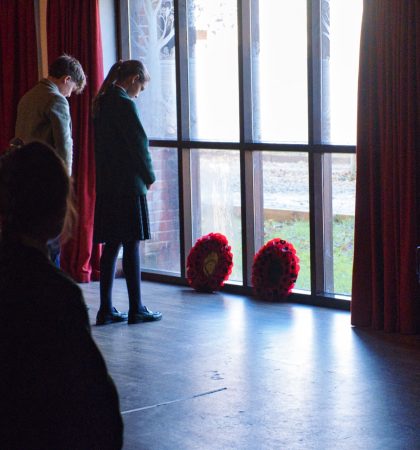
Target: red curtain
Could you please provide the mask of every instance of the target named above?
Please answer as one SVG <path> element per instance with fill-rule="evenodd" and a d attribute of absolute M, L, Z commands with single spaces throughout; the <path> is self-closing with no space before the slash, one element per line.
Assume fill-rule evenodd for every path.
<path fill-rule="evenodd" d="M 50 62 L 63 53 L 69 54 L 77 58 L 82 65 L 87 77 L 87 85 L 82 94 L 78 95 L 73 94 L 70 101 L 74 147 L 73 171 L 79 219 L 77 227 L 71 240 L 62 246 L 61 259 L 62 268 L 78 282 L 86 282 L 99 279 L 99 263 L 100 251 L 99 246 L 92 244 L 95 199 L 95 171 L 93 137 L 93 127 L 90 115 L 91 107 L 91 102 L 98 90 L 103 79 L 103 63 L 98 0 L 49 0 L 47 12 L 48 56 Z"/>
<path fill-rule="evenodd" d="M 0 153 L 4 151 L 14 134 L 17 108 L 18 101 L 27 90 L 34 86 L 38 79 L 37 45 L 35 21 L 34 0 L 1 0 L 0 5 L 0 113 L 1 122 L 0 127 Z"/>
<path fill-rule="evenodd" d="M 420 287 L 416 280 L 415 259 L 416 247 L 420 242 L 420 2 L 395 0 L 365 0 L 362 30 L 359 80 L 355 244 L 351 319 L 353 325 L 373 328 L 389 332 L 420 333 Z"/>

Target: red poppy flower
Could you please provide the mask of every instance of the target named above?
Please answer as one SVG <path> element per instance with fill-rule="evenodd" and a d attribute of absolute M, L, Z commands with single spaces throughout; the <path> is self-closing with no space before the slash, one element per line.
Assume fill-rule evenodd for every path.
<path fill-rule="evenodd" d="M 266 243 L 255 255 L 252 270 L 252 285 L 257 296 L 265 300 L 280 300 L 290 295 L 297 279 L 300 268 L 299 264 L 299 259 L 296 254 L 296 251 L 292 244 L 279 238 L 275 238 Z"/>
<path fill-rule="evenodd" d="M 229 277 L 232 271 L 233 265 L 233 256 L 226 237 L 219 233 L 210 233 L 198 239 L 188 255 L 187 262 L 187 278 L 189 285 L 198 291 L 207 292 L 212 292 L 221 288 Z"/>

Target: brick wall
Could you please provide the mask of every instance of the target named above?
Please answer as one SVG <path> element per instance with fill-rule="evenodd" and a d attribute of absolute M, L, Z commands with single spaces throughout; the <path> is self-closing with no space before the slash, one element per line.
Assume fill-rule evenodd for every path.
<path fill-rule="evenodd" d="M 152 269 L 178 272 L 180 271 L 179 260 L 180 251 L 179 238 L 179 204 L 177 149 L 154 148 L 150 148 L 156 175 L 156 180 L 148 194 L 148 202 L 151 226 L 152 239 L 144 243 L 143 267 Z"/>

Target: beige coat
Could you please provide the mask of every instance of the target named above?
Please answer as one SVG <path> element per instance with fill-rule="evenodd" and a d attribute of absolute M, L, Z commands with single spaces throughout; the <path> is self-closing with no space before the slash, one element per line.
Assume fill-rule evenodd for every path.
<path fill-rule="evenodd" d="M 68 100 L 60 93 L 57 86 L 51 81 L 47 79 L 43 79 L 38 83 L 22 97 L 18 105 L 17 119 L 15 131 L 15 137 L 21 139 L 25 143 L 36 140 L 46 143 L 53 147 L 65 163 L 70 174 L 72 166 L 72 151 L 73 143 L 71 135 L 71 118 Z"/>

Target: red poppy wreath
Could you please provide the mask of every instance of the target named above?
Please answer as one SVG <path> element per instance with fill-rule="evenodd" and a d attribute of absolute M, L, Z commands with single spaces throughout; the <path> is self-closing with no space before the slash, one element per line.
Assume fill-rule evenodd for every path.
<path fill-rule="evenodd" d="M 205 292 L 212 292 L 221 288 L 232 272 L 233 264 L 233 256 L 227 238 L 223 235 L 219 233 L 210 233 L 198 239 L 188 255 L 187 262 L 187 279 L 190 286 L 198 291 Z"/>
<path fill-rule="evenodd" d="M 266 243 L 255 255 L 252 270 L 252 283 L 256 295 L 265 300 L 279 300 L 288 296 L 293 288 L 297 279 L 300 268 L 299 264 L 299 258 L 297 257 L 295 248 L 288 242 L 279 238 L 275 238 Z"/>

